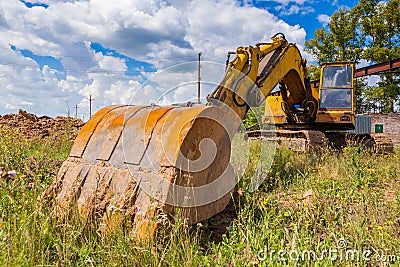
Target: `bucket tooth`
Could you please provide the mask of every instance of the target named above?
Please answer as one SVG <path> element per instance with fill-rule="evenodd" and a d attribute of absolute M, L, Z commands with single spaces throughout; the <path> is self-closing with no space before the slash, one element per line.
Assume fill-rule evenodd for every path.
<path fill-rule="evenodd" d="M 94 199 L 92 200 L 93 206 L 93 215 L 97 218 L 102 218 L 104 214 L 112 196 L 112 194 L 110 190 L 110 186 L 111 182 L 115 175 L 115 172 L 111 170 L 113 169 L 108 167 L 103 177 L 100 178 L 97 189 L 94 195 Z"/>
<path fill-rule="evenodd" d="M 104 167 L 96 166 L 92 166 L 89 171 L 86 178 L 85 182 L 82 186 L 79 197 L 77 201 L 77 204 L 80 215 L 81 213 L 85 217 L 89 217 L 93 210 L 95 206 L 94 204 L 96 196 L 96 192 L 100 189 L 101 181 L 104 181 L 104 177 L 108 171 L 108 169 Z"/>
<path fill-rule="evenodd" d="M 69 167 L 68 171 L 64 175 L 65 177 L 63 186 L 61 191 L 57 198 L 58 198 L 58 202 L 59 206 L 62 210 L 67 211 L 74 205 L 78 198 L 83 184 L 84 184 L 86 178 L 90 168 L 90 166 L 80 163 L 76 164 L 72 162 Z"/>
<path fill-rule="evenodd" d="M 102 224 L 103 230 L 109 231 L 115 228 L 116 225 L 120 225 L 127 216 L 127 212 L 128 208 L 134 205 L 136 199 L 136 195 L 138 187 L 136 181 L 132 177 L 128 170 L 114 170 L 115 172 L 110 184 L 110 193 L 108 203 L 104 213 L 102 217 Z"/>
<path fill-rule="evenodd" d="M 45 203 L 49 203 L 54 204 L 53 201 L 55 196 L 57 196 L 61 192 L 64 182 L 65 175 L 68 170 L 70 166 L 70 161 L 66 160 L 66 162 L 65 160 L 60 168 L 60 169 L 56 178 L 51 185 L 47 187 L 44 193 L 41 197 L 43 202 Z"/>

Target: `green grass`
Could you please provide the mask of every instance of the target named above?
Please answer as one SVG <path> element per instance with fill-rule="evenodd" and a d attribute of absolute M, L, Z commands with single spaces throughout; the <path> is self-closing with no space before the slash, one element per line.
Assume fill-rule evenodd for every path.
<path fill-rule="evenodd" d="M 359 151 L 358 147 L 351 147 L 340 153 L 329 151 L 297 153 L 281 147 L 276 151 L 270 171 L 255 172 L 261 144 L 253 143 L 250 152 L 251 160 L 243 178 L 237 186 L 240 192 L 234 196 L 234 207 L 236 215 L 218 241 L 211 235 L 209 228 L 220 223 L 218 219 L 212 219 L 189 228 L 179 218 L 173 227 L 161 229 L 156 240 L 145 244 L 138 244 L 129 229 L 118 229 L 113 233 L 105 236 L 97 231 L 96 222 L 88 222 L 76 215 L 65 221 L 57 221 L 51 210 L 38 200 L 45 189 L 53 180 L 61 163 L 68 155 L 71 143 L 67 133 L 51 139 L 37 140 L 26 140 L 18 133 L 0 130 L 0 166 L 6 172 L 15 168 L 17 175 L 11 179 L 1 178 L 0 184 L 0 266 L 224 266 L 363 266 L 368 263 L 361 258 L 364 251 L 372 261 L 385 255 L 398 265 L 400 261 L 400 209 L 399 200 L 400 174 L 399 149 L 393 155 L 375 155 Z M 252 192 L 248 190 L 248 184 L 255 173 L 265 180 L 258 190 Z M 350 260 L 355 251 L 360 254 L 360 260 Z M 384 263 L 371 261 L 369 265 L 374 266 Z M 398 256 L 396 262 L 391 255 Z"/>

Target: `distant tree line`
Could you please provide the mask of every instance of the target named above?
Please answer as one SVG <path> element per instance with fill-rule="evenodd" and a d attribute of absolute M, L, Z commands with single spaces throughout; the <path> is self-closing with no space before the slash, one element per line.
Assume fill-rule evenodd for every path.
<path fill-rule="evenodd" d="M 339 9 L 332 15 L 328 24 L 324 27 L 315 31 L 313 39 L 306 41 L 305 46 L 305 50 L 314 56 L 319 63 L 337 61 L 352 61 L 358 64 L 362 59 L 372 63 L 379 63 L 400 57 L 400 0 L 381 1 L 377 0 L 360 0 L 357 5 L 350 9 Z M 392 112 L 399 111 L 400 99 L 400 71 L 394 71 L 380 75 L 380 80 L 376 86 L 368 86 L 365 78 L 361 78 L 357 80 L 356 89 L 357 100 L 356 105 L 357 112 L 361 113 L 366 112 Z M 319 68 L 315 66 L 310 66 L 309 71 L 312 79 L 319 78 Z"/>

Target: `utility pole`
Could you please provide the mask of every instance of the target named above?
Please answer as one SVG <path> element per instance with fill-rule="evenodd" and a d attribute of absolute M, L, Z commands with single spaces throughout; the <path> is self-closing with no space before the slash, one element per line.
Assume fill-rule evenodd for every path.
<path fill-rule="evenodd" d="M 75 118 L 78 118 L 78 106 L 76 103 L 75 108 Z"/>
<path fill-rule="evenodd" d="M 90 95 L 89 100 L 89 120 L 91 118 L 92 112 L 92 101 L 96 100 L 94 99 L 92 99 L 92 95 Z"/>
<path fill-rule="evenodd" d="M 68 101 L 69 100 L 65 100 L 68 110 L 67 111 L 67 117 L 70 117 L 70 109 Z"/>
<path fill-rule="evenodd" d="M 197 91 L 198 95 L 198 104 L 200 104 L 200 88 L 201 74 L 200 76 L 201 70 L 200 72 L 201 66 L 200 62 L 201 54 L 203 53 L 199 52 L 198 55 L 198 93 Z"/>

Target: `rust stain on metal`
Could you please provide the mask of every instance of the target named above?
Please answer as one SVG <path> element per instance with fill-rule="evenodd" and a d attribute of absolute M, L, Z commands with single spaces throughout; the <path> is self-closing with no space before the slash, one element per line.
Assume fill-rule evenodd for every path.
<path fill-rule="evenodd" d="M 98 111 L 84 126 L 79 133 L 71 149 L 70 156 L 75 157 L 81 157 L 92 135 L 100 121 L 103 119 L 106 114 L 115 109 L 124 105 L 113 105 L 104 108 Z"/>
<path fill-rule="evenodd" d="M 171 106 L 169 107 L 150 107 L 142 110 L 138 112 L 133 116 L 126 122 L 122 136 L 123 146 L 125 157 L 126 163 L 138 165 L 140 162 L 145 152 L 148 147 L 154 129 L 164 115 L 174 107 Z"/>
<path fill-rule="evenodd" d="M 144 108 L 139 106 L 135 106 L 131 107 L 127 107 L 124 112 L 115 112 L 115 117 L 110 118 L 110 125 L 104 124 L 103 131 L 106 127 L 107 134 L 103 142 L 103 145 L 98 154 L 97 159 L 102 160 L 108 161 L 109 160 L 116 145 L 122 133 L 123 127 L 126 121 L 130 116 L 134 116 L 139 110 Z"/>

